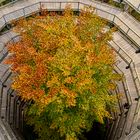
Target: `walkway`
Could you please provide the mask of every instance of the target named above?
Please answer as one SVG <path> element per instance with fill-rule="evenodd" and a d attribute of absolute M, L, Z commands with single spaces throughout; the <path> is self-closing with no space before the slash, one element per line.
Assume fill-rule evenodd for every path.
<path fill-rule="evenodd" d="M 129 97 L 128 101 L 132 104 L 130 109 L 129 110 L 126 118 L 124 118 L 124 112 L 122 115 L 120 121 L 122 122 L 123 120 L 122 127 L 121 125 L 117 127 L 116 133 L 120 136 L 126 132 L 129 133 L 131 130 L 132 125 L 139 120 L 139 111 L 136 110 L 139 109 L 138 102 L 134 99 L 138 97 L 140 92 L 137 92 L 136 87 L 137 87 L 139 83 L 140 69 L 139 67 L 140 63 L 140 54 L 136 54 L 134 48 L 140 47 L 140 24 L 129 15 L 127 13 L 123 12 L 118 9 L 102 3 L 98 2 L 94 2 L 86 0 L 76 0 L 78 1 L 73 0 L 72 7 L 76 9 L 80 8 L 81 10 L 85 4 L 87 5 L 91 5 L 96 8 L 95 12 L 100 16 L 108 20 L 113 22 L 132 42 L 130 42 L 127 38 L 126 39 L 122 33 L 116 32 L 114 34 L 114 38 L 113 42 L 110 42 L 110 43 L 122 57 L 122 58 L 118 56 L 118 60 L 119 60 L 118 66 L 122 71 L 125 74 L 126 82 L 129 88 L 128 89 L 129 95 L 126 93 Z M 10 6 L 0 9 L 0 18 L 0 28 L 4 27 L 5 23 L 9 22 L 14 19 L 24 16 L 26 17 L 27 16 L 34 12 L 38 11 L 40 7 L 40 3 L 37 3 L 41 1 L 42 0 L 22 0 L 20 1 L 15 3 Z M 7 55 L 7 51 L 5 47 L 4 47 L 7 42 L 13 37 L 17 35 L 11 31 L 0 36 L 0 61 L 2 61 L 4 57 L 8 56 Z M 51 4 L 49 0 L 43 0 L 44 7 L 48 9 L 63 9 L 68 1 L 69 0 L 64 0 L 60 2 L 55 1 L 53 1 L 57 3 L 52 3 Z M 6 105 L 3 101 L 2 107 L 3 109 L 1 113 L 3 117 L 6 117 L 5 114 Z M 2 75 L 7 71 L 2 71 L 0 74 L 2 78 L 0 79 L 5 79 Z M 2 100 L 6 99 L 6 94 L 2 96 L 1 100 Z M 130 69 L 128 69 L 124 68 L 130 63 Z M 9 88 L 5 88 L 2 93 L 6 93 L 8 89 Z M 7 72 L 7 76 L 5 73 L 5 77 L 8 77 L 9 74 Z M 0 131 L 0 136 L 4 134 Z M 9 85 L 9 82 L 8 81 L 5 83 Z M 113 140 L 117 139 L 117 137 L 116 136 Z M 135 82 L 133 78 L 137 79 Z M 136 116 L 135 111 L 137 111 L 137 115 Z M 3 67 L 1 64 L 0 69 Z M 126 99 L 122 102 L 125 103 Z M 32 5 L 33 6 L 28 6 L 28 5 Z M 6 70 L 5 67 L 4 70 Z M 119 119 L 118 122 L 119 124 Z"/>
<path fill-rule="evenodd" d="M 0 117 L 3 119 L 3 120 L 1 120 L 0 118 L 0 140 L 17 140 L 17 138 L 16 138 L 14 133 L 11 130 L 10 126 L 4 121 L 3 121 L 4 119 L 5 121 L 6 104 L 6 101 L 7 97 L 6 99 L 7 94 L 7 90 L 8 90 L 11 84 L 10 84 L 11 82 L 9 81 L 8 83 L 8 78 L 10 81 L 9 77 L 11 74 L 9 70 L 9 67 L 8 66 L 4 64 L 0 64 L 0 80 L 1 80 L 3 84 L 4 85 L 0 84 L 0 100 L 3 102 L 0 102 L 1 103 L 3 104 L 0 104 L 1 108 L 0 112 L 1 116 Z M 2 86 L 5 85 L 6 85 L 6 87 Z"/>
<path fill-rule="evenodd" d="M 61 0 L 61 2 L 57 2 L 57 0 L 53 1 L 45 0 L 43 0 L 42 5 L 49 10 L 53 10 L 55 9 L 60 10 L 64 9 L 67 3 L 71 3 L 72 4 L 72 8 L 77 9 L 81 9 L 86 5 L 90 5 L 96 8 L 96 13 L 100 16 L 108 20 L 113 22 L 119 28 L 140 48 L 140 35 L 139 28 L 140 24 L 129 15 L 126 15 L 126 13 L 122 11 L 121 11 L 117 8 L 95 1 L 83 0 L 74 0 L 70 2 L 69 0 Z M 0 22 L 0 28 L 4 27 L 5 23 L 12 21 L 14 19 L 21 17 L 27 16 L 34 12 L 38 11 L 40 8 L 40 4 L 41 0 L 22 0 L 13 4 L 3 8 L 4 9 L 0 9 L 0 17 L 1 15 Z M 136 24 L 139 26 L 134 26 Z"/>
<path fill-rule="evenodd" d="M 129 135 L 127 139 L 120 139 L 123 140 L 140 140 L 139 130 L 140 132 L 140 130 L 136 129 L 138 130 L 134 130 L 132 133 L 132 134 Z"/>
<path fill-rule="evenodd" d="M 126 82 L 128 86 L 128 90 L 130 95 L 129 104 L 131 103 L 131 106 L 128 112 L 128 117 L 127 115 L 126 121 L 124 126 L 121 127 L 121 125 L 123 125 L 123 123 L 120 125 L 116 133 L 117 135 L 115 136 L 123 135 L 121 136 L 125 135 L 125 133 L 129 134 L 134 128 L 135 130 L 135 126 L 134 124 L 138 122 L 138 120 L 140 117 L 139 115 L 136 115 L 137 109 L 138 107 L 139 109 L 138 102 L 134 100 L 140 95 L 140 91 L 139 90 L 138 92 L 136 87 L 140 88 L 139 87 L 140 82 L 138 79 L 137 83 L 134 79 L 137 77 L 139 77 L 139 75 L 138 73 L 134 73 L 134 71 L 140 71 L 137 69 L 139 69 L 138 65 L 140 62 L 140 55 L 135 53 L 135 50 L 132 43 L 119 32 L 115 32 L 113 36 L 113 41 L 110 42 L 110 44 L 117 52 L 122 57 L 123 61 L 127 62 L 126 64 L 120 60 L 120 62 L 118 65 L 118 66 L 122 71 L 124 74 L 126 81 Z M 129 63 L 131 63 L 135 64 L 133 65 L 130 64 L 130 70 L 125 68 Z M 118 138 L 116 137 L 113 139 L 111 140 L 115 140 Z M 136 67 L 133 67 L 134 66 Z"/>
<path fill-rule="evenodd" d="M 128 6 L 129 5 L 133 8 L 140 13 L 140 1 L 138 0 L 124 0 L 127 4 L 128 2 Z"/>

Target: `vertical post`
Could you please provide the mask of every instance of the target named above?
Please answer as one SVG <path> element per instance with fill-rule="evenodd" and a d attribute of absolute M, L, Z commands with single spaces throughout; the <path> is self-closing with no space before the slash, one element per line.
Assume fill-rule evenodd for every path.
<path fill-rule="evenodd" d="M 25 19 L 25 8 L 23 8 L 23 15 Z"/>
<path fill-rule="evenodd" d="M 42 7 L 43 7 L 41 2 L 39 2 L 40 7 L 39 10 L 39 15 L 42 15 L 43 11 Z"/>
<path fill-rule="evenodd" d="M 128 29 L 126 33 L 127 35 L 130 29 L 128 26 Z"/>
<path fill-rule="evenodd" d="M 22 131 L 20 132 L 23 132 L 24 126 L 24 110 L 22 108 L 22 120 L 21 129 Z"/>
<path fill-rule="evenodd" d="M 11 100 L 12 96 L 9 96 L 8 105 L 9 110 L 8 111 L 8 124 L 9 122 L 10 126 L 12 121 L 10 117 L 11 109 Z"/>
<path fill-rule="evenodd" d="M 5 87 L 6 89 L 7 85 L 6 85 L 0 80 L 0 85 L 1 83 L 2 87 Z"/>
<path fill-rule="evenodd" d="M 119 50 L 117 52 L 119 53 L 121 49 L 119 46 Z"/>
<path fill-rule="evenodd" d="M 17 117 L 16 114 L 17 116 L 16 111 L 16 101 L 17 95 L 14 99 L 14 103 L 13 112 L 14 116 L 13 114 L 13 127 L 16 128 L 16 121 Z"/>
<path fill-rule="evenodd" d="M 8 89 L 7 93 L 6 102 L 6 109 L 5 116 L 6 116 L 5 120 L 7 121 L 8 120 L 8 116 L 7 114 L 9 107 L 8 109 L 9 105 L 8 107 L 9 103 L 8 102 L 9 94 L 10 94 Z"/>
<path fill-rule="evenodd" d="M 97 14 L 97 8 L 95 8 L 95 14 Z"/>
<path fill-rule="evenodd" d="M 15 42 L 14 39 L 16 37 L 12 37 L 11 40 L 13 44 Z"/>
<path fill-rule="evenodd" d="M 2 103 L 3 90 L 3 87 L 0 79 L 1 90 L 0 88 L 0 108 L 1 106 L 0 111 L 0 117 L 1 115 Z"/>
<path fill-rule="evenodd" d="M 4 23 L 5 21 L 5 25 L 8 29 L 12 28 L 7 24 L 6 18 L 5 20 L 5 15 L 3 15 Z"/>
<path fill-rule="evenodd" d="M 126 69 L 129 69 L 132 61 L 127 65 L 129 66 L 126 66 Z"/>
<path fill-rule="evenodd" d="M 23 102 L 22 100 L 20 105 L 19 112 L 19 128 L 22 133 L 23 130 L 23 108 L 25 104 L 24 100 Z"/>
<path fill-rule="evenodd" d="M 6 21 L 5 16 L 4 14 L 3 17 L 5 24 L 6 26 Z"/>
<path fill-rule="evenodd" d="M 138 6 L 138 11 L 140 7 L 140 3 Z"/>
<path fill-rule="evenodd" d="M 39 2 L 39 13 L 38 11 L 39 17 L 41 15 L 42 5 L 41 7 L 41 2 Z"/>
<path fill-rule="evenodd" d="M 113 18 L 113 24 L 115 19 L 115 14 Z"/>
<path fill-rule="evenodd" d="M 136 53 L 140 53 L 140 47 L 139 49 L 134 52 Z"/>
<path fill-rule="evenodd" d="M 40 12 L 42 8 L 41 2 L 39 2 L 40 6 Z"/>
<path fill-rule="evenodd" d="M 21 115 L 22 111 L 21 113 L 22 108 L 21 110 L 22 106 L 22 102 L 20 102 L 18 110 L 18 119 L 19 119 L 18 123 L 18 127 L 21 132 L 21 121 L 22 119 Z"/>
<path fill-rule="evenodd" d="M 78 13 L 80 10 L 80 3 L 78 1 Z"/>
<path fill-rule="evenodd" d="M 129 5 L 125 3 L 124 10 L 125 11 L 127 12 L 129 9 Z"/>
<path fill-rule="evenodd" d="M 14 115 L 14 111 L 13 107 L 12 100 L 14 100 L 14 90 L 11 89 L 9 97 L 9 102 L 8 100 L 9 104 L 9 121 L 10 125 L 13 125 L 14 124 L 13 119 Z M 12 106 L 11 107 L 11 105 L 12 105 Z"/>
<path fill-rule="evenodd" d="M 21 107 L 20 112 L 20 120 L 21 118 L 20 123 L 20 131 L 23 132 L 23 118 L 24 120 L 23 115 L 24 111 L 23 113 L 23 107 Z"/>
<path fill-rule="evenodd" d="M 60 2 L 60 12 L 62 7 L 62 2 Z"/>

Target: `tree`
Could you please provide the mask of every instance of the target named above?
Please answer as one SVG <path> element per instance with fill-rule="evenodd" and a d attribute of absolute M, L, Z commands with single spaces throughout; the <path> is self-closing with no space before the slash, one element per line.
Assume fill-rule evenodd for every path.
<path fill-rule="evenodd" d="M 41 16 L 36 16 L 32 18 L 19 20 L 16 24 L 15 30 L 21 35 L 20 41 L 8 45 L 9 51 L 13 54 L 7 61 L 8 64 L 12 64 L 12 70 L 15 74 L 13 81 L 12 88 L 17 91 L 23 100 L 27 101 L 31 101 L 31 103 L 27 110 L 27 120 L 30 125 L 34 125 L 35 129 L 38 133 L 41 140 L 51 139 L 54 140 L 64 139 L 69 140 L 76 140 L 83 131 L 89 131 L 91 128 L 94 121 L 97 121 L 103 123 L 105 117 L 111 117 L 109 110 L 115 107 L 116 103 L 116 95 L 111 94 L 110 90 L 114 90 L 116 81 L 121 77 L 113 72 L 113 66 L 115 62 L 115 56 L 113 51 L 107 44 L 108 41 L 112 39 L 112 30 L 105 31 L 106 22 L 104 21 L 94 14 L 94 9 L 87 8 L 80 12 L 79 16 L 74 15 L 71 9 L 67 7 L 62 16 L 54 13 L 50 14 L 46 14 L 46 12 L 41 11 Z"/>

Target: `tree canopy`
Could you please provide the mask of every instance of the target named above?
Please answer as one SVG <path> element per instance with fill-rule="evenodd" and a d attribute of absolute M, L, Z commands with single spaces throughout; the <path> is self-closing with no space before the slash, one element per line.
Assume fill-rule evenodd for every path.
<path fill-rule="evenodd" d="M 108 46 L 107 42 L 112 39 L 112 30 L 105 31 L 106 22 L 101 19 L 94 13 L 94 9 L 88 8 L 85 9 L 80 12 L 79 16 L 73 14 L 72 10 L 68 7 L 61 15 L 55 14 L 46 14 L 45 12 L 41 12 L 41 16 L 36 16 L 32 18 L 22 19 L 16 23 L 15 31 L 21 35 L 19 42 L 8 44 L 9 52 L 13 54 L 7 61 L 8 64 L 12 64 L 12 70 L 14 74 L 12 88 L 17 91 L 18 95 L 25 101 L 32 101 L 27 110 L 27 121 L 35 127 L 35 131 L 38 133 L 41 140 L 58 140 L 62 139 L 69 140 L 76 140 L 83 131 L 89 131 L 91 128 L 94 121 L 97 121 L 103 123 L 105 117 L 111 117 L 109 110 L 115 106 L 116 100 L 116 95 L 111 94 L 111 92 L 115 87 L 115 82 L 121 77 L 113 72 L 113 66 L 115 62 L 115 55 L 112 49 Z"/>

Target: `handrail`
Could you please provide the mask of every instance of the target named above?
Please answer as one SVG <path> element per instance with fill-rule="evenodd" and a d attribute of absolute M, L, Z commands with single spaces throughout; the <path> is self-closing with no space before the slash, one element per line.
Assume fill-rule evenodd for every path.
<path fill-rule="evenodd" d="M 0 79 L 1 81 L 3 76 L 4 77 L 7 72 L 9 71 L 9 75 L 11 72 L 8 67 L 7 67 L 6 71 L 3 73 L 2 77 L 0 77 Z M 15 41 L 13 40 L 19 36 L 20 35 L 15 35 L 17 36 L 12 37 L 8 42 L 4 44 L 5 46 L 11 41 Z M 0 93 L 1 98 L 2 98 L 3 94 L 4 93 Z M 0 103 L 0 107 L 1 107 L 2 103 L 2 99 L 1 101 Z M 3 84 L 5 81 L 2 81 Z M 0 108 L 0 113 L 1 113 L 1 109 Z M 8 54 L 7 52 L 6 54 Z M 4 78 L 4 80 L 5 80 L 5 79 Z"/>
<path fill-rule="evenodd" d="M 133 30 L 125 23 L 123 23 L 125 22 L 118 17 L 118 16 L 111 13 L 107 11 L 97 8 L 94 9 L 102 11 L 113 16 L 113 20 L 112 21 L 122 32 L 128 36 L 130 35 L 128 35 L 129 31 L 132 31 L 140 40 L 140 36 Z M 115 24 L 115 18 L 120 20 L 128 29 L 125 33 L 125 31 L 122 30 L 124 29 L 120 29 L 122 28 L 118 25 L 117 24 L 116 22 Z M 131 41 L 135 42 L 136 45 L 140 47 L 140 45 L 134 40 L 130 37 L 128 38 L 131 38 Z M 104 18 L 103 16 L 102 18 Z M 88 6 L 89 6 L 89 5 L 88 4 Z M 105 19 L 106 19 L 106 18 L 105 17 Z M 109 21 L 110 21 L 110 20 L 109 19 Z"/>
<path fill-rule="evenodd" d="M 122 120 L 124 116 L 123 115 L 125 112 L 125 110 L 124 110 L 122 102 L 119 100 L 119 98 L 117 98 L 118 100 L 118 105 L 120 112 L 119 110 L 120 114 L 121 115 L 117 115 L 117 117 L 115 113 L 113 113 L 113 118 L 114 122 L 111 126 L 109 132 L 106 136 L 107 139 L 114 139 L 112 138 L 115 137 L 118 130 L 119 128 L 120 130 L 120 126 L 121 120 Z M 114 66 L 114 72 L 119 74 L 124 75 L 124 73 L 120 70 L 116 64 Z M 116 93 L 114 94 L 116 94 L 120 93 L 120 91 L 118 87 L 118 85 L 115 90 L 113 92 L 111 91 L 112 94 Z M 131 104 L 128 100 L 129 97 L 127 97 L 129 95 L 126 95 L 127 103 L 128 103 L 128 101 L 130 106 Z M 121 129 L 122 127 L 122 131 L 126 122 L 126 121 L 125 121 L 122 126 Z M 123 86 L 123 90 L 125 91 L 126 90 L 125 86 Z M 124 84 L 122 83 L 126 81 L 122 81 L 125 79 L 121 80 L 122 84 Z M 110 134 L 112 134 L 111 138 L 110 138 Z M 125 119 L 126 120 L 126 116 Z"/>
<path fill-rule="evenodd" d="M 10 13 L 11 14 L 11 13 L 15 13 L 16 11 L 18 11 L 22 9 L 24 12 L 23 13 L 25 13 L 24 9 L 25 10 L 25 8 L 27 8 L 27 7 L 31 7 L 31 6 L 40 4 L 40 7 L 42 3 L 66 3 L 66 2 L 41 2 L 39 3 L 38 2 L 31 5 L 29 5 L 25 7 L 17 10 Z M 128 55 L 125 53 L 130 58 L 131 61 L 128 63 L 131 64 L 132 60 Z M 69 2 L 69 3 L 78 3 L 79 4 L 79 2 Z M 6 15 L 8 15 L 7 13 L 6 15 L 3 15 L 4 18 Z M 107 13 L 110 14 L 109 12 L 105 11 Z M 120 47 L 119 47 L 120 49 L 119 51 L 122 50 Z M 84 3 L 81 2 L 80 3 L 84 4 L 85 5 Z M 60 7 L 60 10 L 62 7 Z M 100 9 L 96 8 L 97 9 L 100 10 Z M 114 15 L 114 14 L 111 14 L 111 15 Z M 127 60 L 126 62 L 128 62 Z M 114 42 L 116 44 L 116 43 Z M 119 46 L 117 45 L 117 46 Z M 110 7 L 110 6 L 109 7 Z M 79 7 L 78 7 L 79 8 Z M 103 10 L 104 11 L 104 10 Z M 25 16 L 25 15 L 24 15 Z M 6 21 L 6 20 L 5 20 Z M 124 52 L 124 51 L 123 51 Z M 118 52 L 119 53 L 119 52 Z"/>
<path fill-rule="evenodd" d="M 124 52 L 125 51 L 121 49 L 117 43 L 115 43 L 119 48 L 119 50 L 115 50 L 115 47 L 114 49 L 116 52 L 117 53 L 122 57 L 125 62 L 129 65 L 129 66 L 131 70 L 130 64 L 133 63 L 133 60 Z M 124 53 L 130 58 L 130 62 L 129 62 L 124 58 L 126 57 L 123 57 L 120 53 L 120 51 L 124 51 L 123 52 Z M 130 133 L 132 128 L 133 122 L 132 122 L 128 133 Z M 127 118 L 128 116 L 129 114 L 130 116 L 130 111 L 128 111 Z M 125 127 L 126 123 L 125 123 L 123 127 Z M 114 46 L 110 44 L 112 43 L 108 44 L 112 46 Z M 131 73 L 132 75 L 133 76 L 132 70 Z M 135 111 L 136 113 L 136 109 L 135 107 Z M 134 115 L 133 118 L 135 115 L 134 113 Z M 133 83 L 135 84 L 135 82 Z M 113 40 L 113 42 L 114 42 L 114 41 Z M 137 85 L 135 85 L 135 86 L 136 86 Z M 132 99 L 131 100 L 132 102 Z M 131 103 L 131 105 L 132 105 L 132 104 Z M 133 77 L 132 77 L 132 78 L 133 78 Z"/>
<path fill-rule="evenodd" d="M 5 51 L 6 47 L 4 47 L 0 52 L 0 54 L 1 52 L 3 56 L 0 60 L 0 64 L 3 60 L 4 57 L 5 59 L 6 55 L 7 57 L 8 51 L 6 53 L 2 53 Z M 10 42 L 12 41 L 20 35 L 17 35 L 13 37 L 7 42 L 6 43 L 2 43 L 3 45 L 4 46 L 5 46 Z M 5 32 L 3 35 L 6 34 Z"/>
<path fill-rule="evenodd" d="M 140 21 L 133 16 L 131 15 L 126 11 L 123 13 L 128 16 L 129 16 L 129 19 L 130 17 L 133 21 L 134 22 L 136 23 L 134 24 L 139 24 L 139 25 L 135 25 L 138 26 L 139 26 L 139 30 L 140 29 L 140 25 L 139 22 L 140 24 Z"/>
<path fill-rule="evenodd" d="M 130 32 L 128 31 L 132 31 L 134 34 L 135 35 L 140 39 L 140 35 L 139 35 L 132 29 L 123 21 L 119 18 L 120 17 L 112 13 L 96 7 L 94 8 L 98 11 L 101 11 L 110 15 L 113 16 L 112 19 L 106 19 L 112 22 L 125 34 L 131 38 L 131 42 L 132 41 L 139 47 L 140 47 L 139 43 L 138 43 L 131 37 L 130 37 L 128 33 Z M 22 17 L 28 16 L 27 15 L 29 14 L 25 15 L 25 8 L 31 7 L 31 6 L 36 5 L 40 3 L 54 3 L 62 5 L 60 4 L 65 3 L 69 3 L 73 4 L 77 3 L 79 5 L 81 5 L 81 4 L 85 6 L 91 6 L 92 3 L 95 4 L 93 3 L 98 3 L 94 1 L 90 1 L 91 3 L 89 4 L 85 4 L 87 3 L 80 2 L 66 1 L 67 2 L 63 1 L 57 1 L 59 2 L 54 1 L 40 2 L 42 1 L 35 3 L 24 7 L 24 8 L 21 8 L 12 12 L 5 14 L 0 18 L 3 19 L 3 26 L 1 27 L 2 29 L 4 25 L 5 27 L 8 22 L 9 24 L 9 21 L 6 21 L 5 16 L 11 15 L 11 14 L 16 12 L 18 11 L 22 11 L 22 15 L 19 16 Z M 129 30 L 125 31 L 116 23 L 115 24 L 115 19 L 117 19 L 125 25 L 128 29 Z M 33 12 L 37 12 L 39 11 L 41 7 L 40 8 L 41 4 L 36 11 Z M 77 6 L 77 10 L 81 10 L 80 7 L 81 6 Z M 10 21 L 13 20 L 14 18 L 14 20 L 16 19 L 20 17 L 17 17 L 17 18 L 15 17 L 12 19 L 10 19 Z M 59 10 L 63 10 L 61 6 L 60 5 Z M 113 6 L 109 6 L 107 7 L 111 7 Z M 49 9 L 47 10 L 51 10 L 53 9 Z M 115 9 L 114 7 L 113 9 Z M 53 10 L 55 10 L 54 8 Z"/>
<path fill-rule="evenodd" d="M 128 25 L 121 20 L 118 16 L 104 10 L 97 8 L 96 9 L 106 12 L 104 13 L 106 13 L 110 14 L 114 16 L 113 20 L 114 24 L 118 25 L 114 22 L 115 17 L 119 19 L 124 25 L 128 27 L 128 30 L 126 34 L 128 35 L 129 30 L 131 30 L 135 35 L 136 33 L 137 37 L 139 37 L 140 39 L 140 37 L 135 31 L 130 28 L 129 27 Z M 118 8 L 113 8 L 113 6 L 109 6 L 109 4 L 108 7 L 110 7 L 114 9 L 118 9 L 116 10 L 120 11 L 118 10 L 122 11 Z M 100 2 L 95 1 L 97 2 L 95 2 L 94 0 L 94 3 L 102 3 Z M 107 4 L 104 3 L 104 5 L 107 5 Z M 138 43 L 137 45 L 139 45 Z M 140 7 L 140 4 L 139 5 Z M 128 13 L 127 12 L 127 14 L 128 14 Z M 129 14 L 129 16 L 130 16 L 130 15 Z"/>
<path fill-rule="evenodd" d="M 135 140 L 136 140 L 135 134 L 136 135 L 138 132 L 139 134 L 139 129 L 136 129 L 134 130 L 128 135 L 127 140 L 133 140 L 132 138 L 134 137 L 134 140 Z M 139 137 L 139 136 L 138 135 L 138 137 Z"/>
<path fill-rule="evenodd" d="M 89 7 L 89 5 L 82 2 L 70 2 L 72 1 L 68 2 L 69 1 L 65 2 L 64 1 L 62 2 L 57 2 L 54 1 L 50 2 L 38 2 L 31 5 L 29 5 L 25 7 L 12 12 L 7 14 L 3 15 L 3 19 L 4 17 L 6 24 L 7 22 L 5 18 L 5 16 L 10 15 L 8 14 L 14 13 L 18 11 L 23 10 L 23 13 L 25 13 L 25 8 L 32 7 L 30 6 L 38 5 L 39 3 L 39 8 L 42 8 L 40 6 L 42 5 L 40 4 L 47 3 L 59 3 L 57 4 L 68 3 L 66 2 L 71 3 L 75 3 L 73 4 L 77 3 L 79 5 L 79 4 L 88 5 Z M 116 17 L 120 20 L 120 21 L 124 23 L 124 26 L 125 24 L 128 28 L 128 31 L 131 30 L 120 18 L 113 14 L 103 10 L 96 8 L 96 9 L 104 12 L 112 15 L 113 17 L 113 23 Z M 126 60 L 127 63 L 131 64 L 132 62 L 132 59 L 125 53 L 130 59 L 131 61 L 129 62 Z M 62 7 L 58 7 L 60 8 L 61 11 L 62 9 Z M 78 8 L 76 9 L 80 10 L 78 5 Z M 120 50 L 118 51 L 122 50 L 124 52 L 119 46 Z M 133 30 L 132 31 L 136 34 Z M 111 7 L 110 5 L 109 7 Z M 31 12 L 30 14 L 32 14 Z M 26 16 L 25 14 L 24 16 Z M 137 72 L 136 73 L 137 75 Z"/>
<path fill-rule="evenodd" d="M 123 78 L 121 82 L 122 82 L 123 86 L 123 90 L 124 90 L 127 101 L 127 102 L 129 105 L 130 107 L 132 103 L 132 102 L 128 88 L 125 77 L 124 78 L 124 74 L 116 64 L 114 67 L 116 69 L 114 69 L 116 73 L 122 74 L 123 76 Z M 121 127 L 122 130 L 120 136 L 119 134 L 119 139 L 122 135 L 122 133 L 126 124 L 126 119 L 128 115 L 130 113 L 127 113 L 125 118 L 122 119 L 125 119 L 125 120 L 122 126 L 121 126 L 118 124 L 116 128 L 115 129 L 112 134 L 114 139 L 115 139 L 116 135 L 117 131 L 118 132 Z M 124 113 L 125 115 L 125 111 L 122 104 L 121 108 L 122 112 L 121 110 L 121 117 L 118 123 L 121 123 L 120 122 L 123 115 Z M 115 92 L 119 92 L 119 88 L 117 86 L 117 91 Z M 132 108 L 128 107 L 130 108 L 126 111 L 130 112 L 130 109 Z"/>
<path fill-rule="evenodd" d="M 140 4 L 139 2 L 138 7 L 135 7 L 132 3 L 127 0 L 124 1 L 126 2 L 132 7 L 139 12 L 140 12 L 139 6 L 140 8 Z"/>
<path fill-rule="evenodd" d="M 16 2 L 20 0 L 11 0 L 11 1 L 1 6 L 0 7 L 1 10 L 3 8 Z M 5 0 L 5 1 L 6 1 L 7 0 Z"/>
<path fill-rule="evenodd" d="M 113 21 L 114 23 L 121 31 L 128 36 L 130 35 L 128 35 L 129 31 L 132 31 L 139 39 L 140 37 L 134 30 L 133 30 L 125 23 L 117 16 L 114 17 Z M 116 24 L 114 20 L 115 20 L 115 18 L 117 18 L 129 29 L 125 32 L 127 33 L 125 33 L 122 28 L 121 30 L 121 27 L 120 27 Z M 140 46 L 137 42 L 130 37 L 128 37 L 132 39 L 130 40 L 133 40 L 134 41 L 136 45 L 140 47 Z"/>
<path fill-rule="evenodd" d="M 120 54 L 120 50 L 121 51 L 130 59 L 129 63 L 127 59 L 126 61 L 126 57 L 125 59 L 122 55 L 121 57 L 123 57 L 123 58 L 129 66 L 132 73 L 133 79 L 135 82 L 136 83 L 136 79 L 138 79 L 139 85 L 136 84 L 137 89 L 138 94 L 139 92 L 138 96 L 140 96 L 140 89 L 137 88 L 140 86 L 140 79 L 137 72 L 133 59 L 120 47 L 117 43 L 112 40 L 110 41 L 112 42 L 116 45 L 117 45 L 118 48 L 119 46 L 119 50 L 117 50 L 114 48 L 115 51 Z M 131 64 L 134 69 L 132 71 Z M 133 72 L 134 74 L 134 71 L 136 76 L 134 76 Z M 109 44 L 112 46 L 110 42 Z"/>
<path fill-rule="evenodd" d="M 140 84 L 140 81 L 138 76 L 137 71 L 135 67 L 135 65 L 132 59 L 131 58 L 129 63 L 128 60 L 126 60 L 123 58 L 129 65 L 130 66 L 130 70 L 131 70 L 134 76 L 133 79 L 134 79 L 135 82 L 134 82 L 136 86 L 138 92 L 138 96 L 140 96 L 140 89 L 138 88 L 138 84 Z M 113 16 L 113 18 L 112 22 L 115 24 L 116 24 L 115 22 L 115 18 L 117 18 L 123 23 L 124 23 L 125 26 L 129 28 L 128 29 L 127 34 L 130 30 L 140 38 L 137 34 L 138 33 L 134 33 L 136 32 L 134 31 L 127 26 L 120 18 L 115 15 L 103 10 L 96 8 L 96 10 L 99 10 L 109 14 Z M 25 13 L 25 8 L 27 8 L 37 4 L 44 3 L 42 2 L 38 3 L 36 3 L 25 7 L 17 10 L 15 11 L 23 10 L 23 16 L 27 16 Z M 9 16 L 8 15 L 15 12 L 14 10 L 13 12 L 3 15 L 2 19 L 3 18 L 5 22 L 4 26 L 5 25 L 10 21 L 6 21 L 5 16 Z M 62 10 L 61 4 L 63 3 L 67 3 L 65 2 L 43 2 L 46 3 L 56 3 L 60 4 L 60 10 Z M 78 10 L 80 10 L 79 4 L 81 4 L 88 5 L 81 2 L 68 2 L 71 3 L 77 3 L 78 5 L 77 11 Z M 121 49 L 119 45 L 119 49 L 120 49 L 118 53 L 121 51 L 125 52 L 124 51 L 124 50 Z M 137 112 L 139 107 L 137 105 L 137 110 L 136 110 Z M 131 65 L 134 69 L 132 71 Z M 28 15 L 32 14 L 32 12 L 28 14 Z M 129 56 L 125 53 L 129 58 L 131 57 Z M 138 83 L 135 81 L 138 80 Z M 134 71 L 135 71 L 135 75 L 134 75 Z M 39 8 L 38 12 L 40 10 Z"/>
<path fill-rule="evenodd" d="M 106 6 L 114 9 L 120 11 L 121 11 L 123 10 L 117 7 L 115 7 L 111 5 L 109 5 L 109 4 L 102 1 L 94 0 L 89 0 L 91 1 L 98 4 L 102 4 L 101 3 Z"/>
<path fill-rule="evenodd" d="M 112 40 L 112 42 L 114 42 L 119 48 L 119 50 L 115 50 L 115 47 L 114 50 L 119 54 L 120 54 L 120 50 L 124 52 L 122 53 L 125 53 L 131 60 L 129 63 L 128 60 L 127 60 L 121 55 L 120 55 L 128 64 L 132 74 L 133 78 L 137 93 L 138 97 L 140 97 L 140 88 L 139 90 L 140 84 L 140 79 L 139 79 L 137 71 L 134 63 L 131 57 L 129 56 L 128 55 L 119 45 Z M 140 111 L 139 109 L 140 105 L 140 101 L 138 101 L 137 106 L 135 109 L 134 120 L 136 120 L 137 115 Z M 132 123 L 131 126 L 129 133 L 130 133 L 132 128 Z M 135 81 L 138 80 L 138 83 Z M 109 45 L 111 45 L 112 46 L 110 42 Z M 132 69 L 133 66 L 133 71 Z M 134 74 L 135 71 L 135 76 Z M 132 64 L 132 68 L 131 66 Z"/>
<path fill-rule="evenodd" d="M 127 100 L 130 106 L 132 104 L 132 100 L 130 94 L 130 92 L 128 88 L 128 83 L 127 85 L 126 79 L 123 72 L 122 71 L 117 65 L 113 66 L 115 67 L 115 71 L 116 71 L 123 76 L 122 82 L 124 89 Z"/>
<path fill-rule="evenodd" d="M 119 47 L 119 50 L 116 50 L 118 53 L 120 53 L 120 51 L 123 51 L 123 53 L 125 53 L 128 57 L 129 58 L 129 61 L 128 60 L 126 60 L 126 58 L 123 58 L 129 66 L 133 61 L 130 57 L 125 51 L 120 48 L 120 46 L 117 43 L 113 41 Z M 127 87 L 127 91 L 129 95 L 127 96 L 129 99 L 128 98 L 130 104 L 132 104 L 132 101 L 130 97 L 130 94 L 129 94 L 128 87 Z M 15 37 L 11 38 L 12 41 L 14 38 L 19 37 L 19 35 L 16 35 Z M 126 86 L 129 86 L 126 84 Z M 121 71 L 121 70 L 120 70 Z M 129 96 L 129 97 L 128 96 Z"/>

